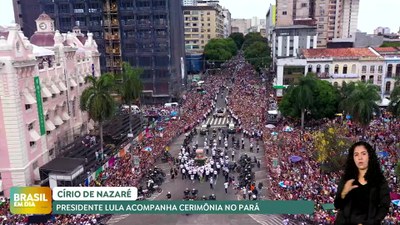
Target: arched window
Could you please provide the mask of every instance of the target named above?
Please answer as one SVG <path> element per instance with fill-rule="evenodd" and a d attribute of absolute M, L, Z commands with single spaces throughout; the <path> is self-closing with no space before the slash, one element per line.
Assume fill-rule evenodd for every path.
<path fill-rule="evenodd" d="M 325 70 L 324 71 L 325 73 L 329 73 L 329 69 L 330 69 L 328 64 L 325 65 Z"/>
<path fill-rule="evenodd" d="M 387 77 L 390 78 L 392 77 L 393 67 L 393 65 L 392 64 L 388 64 L 387 71 Z"/>
<path fill-rule="evenodd" d="M 396 69 L 395 73 L 396 77 L 399 76 L 400 76 L 400 64 L 397 64 L 396 67 Z"/>
<path fill-rule="evenodd" d="M 321 73 L 321 66 L 319 63 L 316 68 L 316 72 L 317 74 Z"/>
<path fill-rule="evenodd" d="M 364 75 L 361 76 L 361 81 L 365 82 L 366 80 L 366 76 Z"/>
<path fill-rule="evenodd" d="M 337 63 L 334 68 L 334 74 L 338 74 L 339 72 L 339 66 Z"/>
<path fill-rule="evenodd" d="M 386 83 L 385 88 L 385 92 L 389 93 L 391 88 L 391 82 L 389 81 L 387 82 Z"/>
<path fill-rule="evenodd" d="M 356 64 L 352 64 L 351 72 L 352 74 L 356 74 Z"/>
<path fill-rule="evenodd" d="M 307 73 L 311 73 L 312 71 L 312 65 L 308 65 L 308 68 Z"/>
<path fill-rule="evenodd" d="M 365 66 L 362 66 L 362 73 L 366 73 L 367 69 L 367 66 L 363 65 Z"/>
<path fill-rule="evenodd" d="M 347 74 L 347 68 L 348 68 L 346 63 L 343 67 L 343 74 Z"/>
<path fill-rule="evenodd" d="M 369 76 L 369 81 L 370 83 L 374 83 L 374 76 L 372 75 Z"/>

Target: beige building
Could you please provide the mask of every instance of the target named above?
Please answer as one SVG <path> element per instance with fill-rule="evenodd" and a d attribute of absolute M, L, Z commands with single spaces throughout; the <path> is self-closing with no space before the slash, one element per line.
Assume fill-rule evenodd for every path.
<path fill-rule="evenodd" d="M 184 13 L 185 43 L 185 48 L 187 53 L 202 53 L 206 44 L 208 43 L 208 41 L 214 38 L 224 38 L 224 17 L 221 5 L 216 5 L 214 6 L 184 6 L 183 9 Z"/>
<path fill-rule="evenodd" d="M 316 26 L 318 39 L 317 44 L 318 47 L 326 47 L 328 42 L 338 38 L 341 39 L 354 39 L 357 28 L 359 5 L 360 0 L 342 1 L 344 0 L 276 0 L 276 27 L 284 27 L 298 25 Z"/>
<path fill-rule="evenodd" d="M 243 33 L 245 35 L 247 34 L 252 25 L 251 22 L 253 21 L 250 19 L 232 19 L 231 25 L 232 27 L 232 33 L 236 32 Z"/>

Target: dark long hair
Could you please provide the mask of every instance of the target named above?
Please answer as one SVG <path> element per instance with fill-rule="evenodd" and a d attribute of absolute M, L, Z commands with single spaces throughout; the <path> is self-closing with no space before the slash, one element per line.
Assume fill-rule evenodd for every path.
<path fill-rule="evenodd" d="M 381 170 L 380 164 L 377 156 L 375 151 L 372 146 L 368 142 L 360 141 L 353 144 L 349 149 L 343 177 L 344 181 L 351 179 L 358 180 L 358 174 L 359 172 L 354 160 L 353 154 L 356 147 L 361 146 L 365 147 L 368 153 L 369 158 L 368 167 L 367 171 L 364 177 L 366 181 L 374 186 L 379 184 L 386 179 L 385 178 Z"/>

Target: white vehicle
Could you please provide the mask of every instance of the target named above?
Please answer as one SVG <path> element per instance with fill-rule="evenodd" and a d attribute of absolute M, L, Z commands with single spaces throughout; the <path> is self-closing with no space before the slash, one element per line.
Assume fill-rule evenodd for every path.
<path fill-rule="evenodd" d="M 224 108 L 220 108 L 216 110 L 216 114 L 214 114 L 218 117 L 224 117 L 226 113 L 226 109 Z"/>
<path fill-rule="evenodd" d="M 176 102 L 171 102 L 170 103 L 166 103 L 165 102 L 164 107 L 177 107 L 180 105 Z"/>
<path fill-rule="evenodd" d="M 235 125 L 234 123 L 229 123 L 228 126 L 228 133 L 235 133 L 236 132 Z"/>
<path fill-rule="evenodd" d="M 131 112 L 134 114 L 140 113 L 140 108 L 136 105 L 131 105 L 130 108 Z M 129 108 L 129 106 L 127 105 L 122 105 L 122 110 L 126 112 L 128 112 Z"/>

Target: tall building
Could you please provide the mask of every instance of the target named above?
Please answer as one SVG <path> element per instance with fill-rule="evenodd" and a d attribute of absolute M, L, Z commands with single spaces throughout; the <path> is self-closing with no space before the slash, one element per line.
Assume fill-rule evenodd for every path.
<path fill-rule="evenodd" d="M 217 5 L 218 6 L 184 6 L 183 9 L 184 16 L 185 38 L 185 45 L 186 53 L 202 53 L 206 44 L 208 43 L 208 41 L 214 38 L 224 38 L 224 17 L 221 6 Z"/>
<path fill-rule="evenodd" d="M 276 5 L 273 5 L 271 3 L 268 11 L 266 15 L 266 21 L 265 30 L 266 36 L 268 40 L 269 46 L 272 46 L 272 37 L 274 28 L 276 24 Z"/>
<path fill-rule="evenodd" d="M 228 10 L 230 9 L 224 8 L 223 7 L 222 13 L 223 11 L 224 19 L 224 36 L 225 38 L 229 36 L 232 33 L 231 28 L 231 20 L 232 20 L 230 11 Z"/>
<path fill-rule="evenodd" d="M 390 34 L 390 32 L 391 32 L 389 27 L 378 27 L 374 30 L 374 34 L 377 35 Z"/>
<path fill-rule="evenodd" d="M 101 54 L 100 61 L 102 71 L 121 72 L 122 61 L 127 61 L 134 67 L 140 67 L 144 69 L 141 79 L 144 85 L 143 101 L 149 103 L 156 103 L 168 101 L 178 96 L 185 78 L 182 74 L 181 63 L 184 59 L 184 36 L 183 27 L 182 0 L 104 0 L 57 1 L 39 0 L 24 0 L 18 1 L 22 9 L 28 8 L 28 5 L 36 1 L 42 11 L 46 12 L 55 22 L 56 27 L 62 32 L 66 32 L 75 26 L 79 26 L 83 33 L 92 32 L 97 43 Z M 39 15 L 35 12 L 27 11 L 24 15 L 23 22 L 28 23 Z"/>
<path fill-rule="evenodd" d="M 13 0 L 14 16 L 15 23 L 19 24 L 25 36 L 29 38 L 33 35 L 36 30 L 36 27 L 35 20 L 39 15 L 41 13 L 40 9 L 39 0 Z"/>
<path fill-rule="evenodd" d="M 0 28 L 0 155 L 0 191 L 9 196 L 11 186 L 29 186 L 40 180 L 39 173 L 39 168 L 55 157 L 56 153 L 64 142 L 72 140 L 88 129 L 93 129 L 93 123 L 89 123 L 87 114 L 80 111 L 79 106 L 80 95 L 87 86 L 84 77 L 93 75 L 100 76 L 99 53 L 92 33 L 81 34 L 79 28 L 67 33 L 61 33 L 55 30 L 55 23 L 47 14 L 42 14 L 35 20 L 37 29 L 30 41 L 24 36 L 17 23 L 6 28 Z"/>
<path fill-rule="evenodd" d="M 231 23 L 232 31 L 232 32 L 237 31 L 240 33 L 243 33 L 245 35 L 247 34 L 249 29 L 251 28 L 251 19 L 232 19 Z"/>
<path fill-rule="evenodd" d="M 276 26 L 285 26 L 300 25 L 317 26 L 317 32 L 318 36 L 317 45 L 319 47 L 326 47 L 328 42 L 337 38 L 354 38 L 357 28 L 359 4 L 359 0 L 280 0 L 276 2 Z"/>

